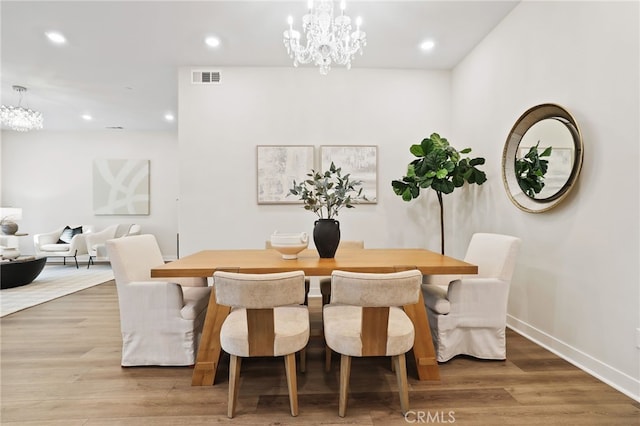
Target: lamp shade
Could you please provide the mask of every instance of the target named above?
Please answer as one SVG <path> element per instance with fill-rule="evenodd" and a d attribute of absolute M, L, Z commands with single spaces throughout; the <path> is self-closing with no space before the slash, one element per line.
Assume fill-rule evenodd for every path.
<path fill-rule="evenodd" d="M 22 218 L 22 210 L 21 208 L 9 207 L 0 207 L 0 219 L 3 220 L 9 220 L 14 221 L 23 219 Z"/>

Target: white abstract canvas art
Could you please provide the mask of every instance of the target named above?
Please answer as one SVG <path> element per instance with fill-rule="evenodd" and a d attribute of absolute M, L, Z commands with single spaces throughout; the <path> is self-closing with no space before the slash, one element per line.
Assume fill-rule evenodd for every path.
<path fill-rule="evenodd" d="M 129 159 L 95 159 L 93 165 L 93 200 L 94 214 L 99 215 L 148 215 L 150 202 L 149 189 L 149 160 Z"/>

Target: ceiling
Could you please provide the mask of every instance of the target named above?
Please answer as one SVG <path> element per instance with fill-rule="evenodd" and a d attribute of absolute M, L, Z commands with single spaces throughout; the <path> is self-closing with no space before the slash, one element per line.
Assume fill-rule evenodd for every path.
<path fill-rule="evenodd" d="M 46 1 L 42 2 L 2 0 L 0 4 L 1 24 L 1 104 L 17 105 L 19 97 L 11 85 L 21 85 L 28 88 L 21 105 L 43 112 L 46 130 L 85 130 L 118 127 L 133 130 L 177 130 L 177 122 L 166 122 L 164 115 L 169 111 L 177 117 L 177 72 L 181 66 L 215 67 L 232 66 L 272 67 L 291 67 L 292 63 L 282 42 L 287 16 L 292 14 L 299 30 L 301 17 L 306 12 L 306 1 Z M 363 56 L 356 56 L 351 68 L 451 69 L 487 35 L 516 5 L 517 1 L 352 1 L 347 1 L 346 15 L 363 17 L 362 29 L 368 34 Z M 63 33 L 68 41 L 63 45 L 54 45 L 45 36 L 45 32 L 54 30 Z M 204 37 L 215 34 L 222 42 L 215 50 L 205 45 Z M 426 39 L 433 39 L 437 46 L 430 52 L 420 51 L 419 44 Z M 80 117 L 88 113 L 94 118 L 87 122 Z M 331 72 L 347 72 L 336 65 Z"/>

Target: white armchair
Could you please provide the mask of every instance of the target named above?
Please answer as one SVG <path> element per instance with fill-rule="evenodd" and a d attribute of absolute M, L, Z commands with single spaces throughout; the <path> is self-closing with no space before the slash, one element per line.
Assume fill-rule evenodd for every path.
<path fill-rule="evenodd" d="M 89 260 L 86 267 L 89 268 L 91 264 L 93 264 L 95 259 L 108 259 L 105 243 L 109 239 L 125 237 L 135 235 L 139 235 L 141 232 L 141 227 L 137 224 L 116 224 L 106 228 L 101 231 L 93 232 L 87 235 L 85 239 L 86 241 L 87 251 L 89 255 Z"/>
<path fill-rule="evenodd" d="M 211 287 L 206 287 L 206 278 L 172 278 L 170 282 L 150 277 L 150 269 L 165 263 L 154 235 L 139 235 L 125 238 L 117 238 L 106 241 L 106 247 L 114 274 L 117 288 L 120 316 L 121 332 L 123 340 L 121 366 L 141 366 L 145 365 L 168 366 L 186 366 L 195 364 L 195 359 L 210 296 Z"/>
<path fill-rule="evenodd" d="M 63 257 L 63 264 L 66 264 L 66 257 L 73 257 L 75 262 L 76 268 L 79 268 L 78 263 L 77 256 L 87 254 L 87 249 L 85 239 L 86 236 L 93 231 L 93 226 L 87 225 L 83 225 L 80 227 L 62 227 L 52 232 L 37 234 L 34 235 L 34 246 L 36 256 L 47 257 Z M 69 228 L 73 230 L 81 228 L 82 233 L 75 234 L 66 242 L 61 242 L 60 238 L 65 230 Z"/>
<path fill-rule="evenodd" d="M 445 362 L 457 355 L 463 354 L 485 359 L 506 359 L 505 329 L 509 288 L 521 240 L 515 237 L 496 234 L 479 233 L 472 235 L 464 261 L 478 265 L 479 273 L 474 276 L 426 276 L 422 289 L 438 362 Z"/>

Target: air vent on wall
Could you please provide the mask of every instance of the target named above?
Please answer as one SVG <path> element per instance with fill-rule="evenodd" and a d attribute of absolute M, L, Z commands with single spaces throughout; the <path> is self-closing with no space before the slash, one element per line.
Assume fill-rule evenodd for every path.
<path fill-rule="evenodd" d="M 204 70 L 192 70 L 192 84 L 221 84 L 221 75 L 220 71 Z"/>

